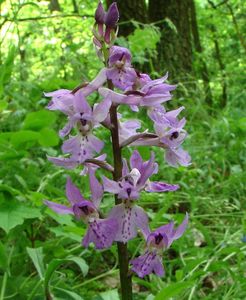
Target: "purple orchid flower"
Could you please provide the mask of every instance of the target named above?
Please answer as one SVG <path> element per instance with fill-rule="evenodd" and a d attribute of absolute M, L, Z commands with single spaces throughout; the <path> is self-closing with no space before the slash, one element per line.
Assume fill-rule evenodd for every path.
<path fill-rule="evenodd" d="M 159 192 L 176 191 L 179 187 L 178 185 L 174 185 L 161 182 L 150 182 L 149 177 L 157 173 L 158 169 L 158 164 L 154 162 L 155 158 L 154 154 L 152 151 L 151 158 L 147 161 L 145 163 L 137 150 L 134 150 L 130 160 L 131 172 L 128 166 L 126 160 L 123 160 L 123 168 L 122 172 L 123 177 L 120 181 L 116 182 L 107 178 L 108 177 L 103 176 L 103 180 L 104 190 L 114 194 L 117 194 L 120 199 L 125 200 L 138 200 L 140 191 L 144 190 L 150 192 Z"/>
<path fill-rule="evenodd" d="M 71 107 L 73 107 L 74 95 L 70 90 L 65 89 L 61 89 L 56 91 L 45 93 L 44 94 L 45 97 L 52 97 L 52 100 L 48 103 L 47 108 L 50 110 L 59 110 L 66 114 L 67 110 Z M 79 91 L 82 91 L 83 96 L 86 97 L 92 93 L 100 88 L 105 83 L 107 79 L 106 74 L 106 68 L 103 68 L 94 79 L 89 83 L 85 83 L 85 86 Z"/>
<path fill-rule="evenodd" d="M 46 200 L 45 203 L 51 209 L 59 214 L 73 214 L 78 220 L 82 219 L 87 225 L 88 223 L 88 228 L 85 237 L 83 238 L 82 245 L 87 248 L 90 242 L 94 243 L 96 248 L 99 249 L 107 248 L 111 246 L 115 238 L 117 230 L 118 224 L 115 218 L 105 219 L 100 219 L 98 210 L 103 194 L 103 188 L 95 176 L 95 170 L 89 168 L 89 175 L 91 194 L 91 201 L 85 199 L 82 195 L 79 190 L 76 186 L 72 184 L 70 178 L 67 179 L 66 190 L 66 194 L 68 199 L 70 203 L 70 207 L 49 201 Z"/>
<path fill-rule="evenodd" d="M 93 158 L 95 152 L 98 153 L 101 151 L 104 145 L 104 142 L 100 140 L 95 136 L 92 133 L 93 128 L 98 127 L 103 120 L 107 117 L 109 109 L 111 105 L 110 101 L 106 99 L 100 103 L 96 105 L 92 109 L 86 100 L 83 94 L 82 89 L 74 95 L 73 102 L 73 106 L 68 107 L 64 105 L 61 110 L 68 115 L 68 122 L 65 126 L 60 132 L 60 136 L 64 137 L 69 134 L 73 127 L 78 126 L 79 134 L 71 137 L 63 143 L 62 148 L 63 153 L 67 153 L 72 156 L 69 158 L 58 158 L 48 157 L 50 161 L 54 162 L 55 164 L 69 168 L 72 168 L 78 164 L 83 163 L 86 159 Z M 60 107 L 62 102 L 59 102 Z"/>
<path fill-rule="evenodd" d="M 112 81 L 115 87 L 116 87 L 124 91 L 125 90 L 132 87 L 136 79 L 137 75 L 134 69 L 131 65 L 131 55 L 128 49 L 123 47 L 116 46 L 112 46 L 110 49 L 109 59 L 108 63 L 109 67 L 107 70 L 107 78 Z"/>
<path fill-rule="evenodd" d="M 180 238 L 183 234 L 187 226 L 188 222 L 188 213 L 181 224 L 175 229 L 174 226 L 174 222 L 170 222 L 170 223 L 160 227 L 153 232 L 145 232 L 144 235 L 146 240 L 147 248 L 144 254 L 130 261 L 131 266 L 132 264 L 132 269 L 138 276 L 142 278 L 147 275 L 154 273 L 160 277 L 164 276 L 164 269 L 162 263 L 162 259 L 161 255 L 163 250 L 169 248 L 174 241 Z"/>
<path fill-rule="evenodd" d="M 141 138 L 133 143 L 132 145 L 140 145 L 157 146 L 165 149 L 166 151 L 165 158 L 169 165 L 176 167 L 180 164 L 180 165 L 185 166 L 189 165 L 191 159 L 189 155 L 186 151 L 182 149 L 181 145 L 187 136 L 187 132 L 183 128 L 186 122 L 185 118 L 180 119 L 179 121 L 177 117 L 184 108 L 185 107 L 181 107 L 175 110 L 167 112 L 163 106 L 159 105 L 149 110 L 148 114 L 150 118 L 154 121 L 154 128 L 156 133 L 156 137 L 152 138 Z"/>
<path fill-rule="evenodd" d="M 119 198 L 123 200 L 121 204 L 116 205 L 110 212 L 110 217 L 116 217 L 119 223 L 119 227 L 116 236 L 116 241 L 120 241 L 124 243 L 133 238 L 137 235 L 137 231 L 138 227 L 142 232 L 148 231 L 148 218 L 143 209 L 134 203 L 134 200 L 138 200 L 140 191 L 144 189 L 149 192 L 159 192 L 174 191 L 178 189 L 179 185 L 172 185 L 165 183 L 147 181 L 149 177 L 157 172 L 158 166 L 154 161 L 154 154 L 152 153 L 150 160 L 145 162 L 142 159 L 139 153 L 135 150 L 130 158 L 131 172 L 129 169 L 125 159 L 123 162 L 123 177 L 120 181 L 116 182 L 103 176 L 103 180 L 104 190 L 113 194 L 117 194 Z"/>
<path fill-rule="evenodd" d="M 140 90 L 127 90 L 125 94 L 121 94 L 113 91 L 107 88 L 102 87 L 98 90 L 101 95 L 105 98 L 109 98 L 113 103 L 118 104 L 129 104 L 134 111 L 138 111 L 138 106 L 148 107 L 157 106 L 164 102 L 169 101 L 172 97 L 170 91 L 175 90 L 176 86 L 164 83 L 168 76 L 169 75 L 165 75 L 165 76 L 159 79 L 155 80 L 147 81 Z"/>

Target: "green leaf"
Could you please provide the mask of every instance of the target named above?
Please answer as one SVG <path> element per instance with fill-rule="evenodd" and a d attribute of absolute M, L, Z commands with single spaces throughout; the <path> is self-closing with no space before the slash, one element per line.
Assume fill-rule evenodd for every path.
<path fill-rule="evenodd" d="M 55 288 L 55 289 L 61 292 L 63 292 L 63 293 L 68 295 L 69 296 L 71 297 L 67 298 L 68 297 L 64 298 L 64 297 L 62 294 L 63 298 L 60 299 L 68 299 L 67 300 L 71 298 L 72 299 L 77 300 L 81 300 L 85 299 L 83 298 L 79 295 L 78 294 L 68 290 L 56 287 Z"/>
<path fill-rule="evenodd" d="M 46 292 L 47 291 L 49 291 L 49 282 L 53 274 L 57 268 L 65 263 L 73 262 L 77 264 L 81 270 L 83 275 L 86 276 L 88 272 L 89 267 L 88 266 L 84 259 L 80 257 L 67 257 L 69 258 L 59 259 L 55 259 L 51 261 L 48 265 L 47 269 L 45 273 L 45 279 L 44 284 Z"/>
<path fill-rule="evenodd" d="M 39 137 L 38 141 L 40 145 L 46 147 L 50 147 L 58 145 L 59 141 L 59 139 L 57 133 L 52 129 L 47 128 L 43 128 L 39 133 L 40 133 L 40 137 Z"/>
<path fill-rule="evenodd" d="M 24 147 L 24 146 L 27 142 L 38 141 L 38 140 L 40 136 L 41 135 L 37 132 L 28 130 L 20 130 L 22 131 L 13 132 L 11 137 L 11 141 L 13 145 L 17 148 L 19 148 Z"/>
<path fill-rule="evenodd" d="M 3 244 L 0 241 L 0 267 L 3 271 L 7 271 L 8 267 L 8 259 L 7 255 L 6 250 Z"/>
<path fill-rule="evenodd" d="M 32 248 L 26 247 L 28 254 L 30 257 L 40 277 L 43 281 L 45 273 L 45 269 L 43 261 L 43 257 L 44 257 L 43 253 L 43 249 L 42 247 L 36 248 Z"/>
<path fill-rule="evenodd" d="M 26 117 L 23 124 L 23 129 L 36 130 L 40 130 L 46 127 L 49 127 L 54 124 L 57 118 L 55 114 L 54 113 L 47 110 L 39 110 L 41 111 L 33 112 L 29 113 Z"/>
<path fill-rule="evenodd" d="M 100 292 L 100 297 L 104 300 L 120 300 L 120 298 L 117 290 L 115 289 L 113 290 L 108 291 L 101 293 Z"/>
<path fill-rule="evenodd" d="M 18 225 L 24 224 L 23 223 L 25 219 L 40 218 L 41 216 L 40 210 L 38 208 L 34 208 L 26 206 L 26 204 L 22 203 L 22 204 L 16 201 L 5 201 L 0 204 L 0 228 L 1 228 L 7 233 Z"/>
<path fill-rule="evenodd" d="M 177 283 L 173 283 L 164 288 L 158 293 L 154 299 L 155 300 L 167 300 L 173 297 L 178 295 L 187 289 L 191 287 L 194 283 L 192 282 L 175 282 Z"/>

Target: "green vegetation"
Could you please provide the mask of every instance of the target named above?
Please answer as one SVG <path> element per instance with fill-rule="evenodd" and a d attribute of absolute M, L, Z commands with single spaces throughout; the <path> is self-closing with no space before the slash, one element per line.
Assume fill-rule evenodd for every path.
<path fill-rule="evenodd" d="M 84 81 L 89 81 L 102 66 L 95 55 L 92 43 L 93 14 L 98 1 L 66 0 L 50 1 L 34 1 L 0 0 L 1 9 L 0 96 L 0 299 L 36 300 L 55 295 L 53 299 L 102 300 L 119 299 L 118 292 L 119 283 L 116 259 L 116 246 L 98 253 L 92 247 L 88 250 L 79 246 L 86 227 L 69 216 L 58 216 L 42 204 L 44 199 L 65 203 L 65 184 L 68 173 L 85 194 L 88 190 L 88 180 L 79 176 L 80 170 L 68 171 L 53 165 L 46 159 L 46 155 L 55 156 L 59 154 L 61 141 L 57 134 L 59 123 L 65 121 L 59 114 L 44 110 L 48 100 L 44 98 L 43 92 L 63 88 L 70 89 Z M 154 149 L 159 163 L 161 177 L 168 182 L 181 184 L 181 190 L 168 194 L 144 194 L 140 200 L 143 206 L 150 207 L 148 212 L 152 229 L 169 221 L 174 215 L 179 222 L 187 210 L 190 215 L 190 224 L 186 233 L 163 257 L 166 275 L 162 280 L 153 275 L 143 280 L 133 276 L 135 300 L 193 299 L 231 299 L 235 300 L 246 299 L 245 261 L 246 247 L 245 139 L 246 127 L 243 81 L 245 46 L 242 33 L 245 28 L 242 17 L 245 12 L 244 2 L 239 0 L 229 1 L 231 5 L 222 4 L 215 8 L 205 0 L 197 0 L 196 5 L 202 52 L 194 51 L 192 59 L 193 71 L 180 79 L 177 91 L 172 101 L 177 105 L 183 105 L 187 108 L 183 114 L 188 120 L 186 129 L 190 133 L 184 147 L 191 153 L 193 164 L 188 168 L 171 169 L 164 163 L 162 150 Z M 134 21 L 134 31 L 127 37 L 120 36 L 117 43 L 130 46 L 138 68 L 154 70 L 158 62 L 157 44 L 161 38 L 160 28 L 155 24 L 144 25 Z M 209 106 L 205 95 L 200 68 L 205 60 L 209 72 L 211 89 L 213 96 L 213 105 Z M 141 246 L 140 238 L 128 243 L 132 255 L 136 255 Z M 148 128 L 148 119 L 141 110 L 139 116 L 144 128 Z M 109 146 L 109 138 L 102 130 L 99 134 L 106 142 L 106 153 Z M 111 199 L 106 195 L 102 209 L 108 210 Z M 226 104 L 221 100 L 226 83 Z M 165 21 L 175 31 L 175 25 L 169 19 Z M 170 73 L 169 82 L 178 82 Z M 139 148 L 142 155 L 147 157 L 148 152 Z M 54 9 L 54 3 L 58 3 L 61 10 Z M 217 53 L 216 42 L 220 52 L 220 60 Z M 173 108 L 171 101 L 167 107 Z"/>

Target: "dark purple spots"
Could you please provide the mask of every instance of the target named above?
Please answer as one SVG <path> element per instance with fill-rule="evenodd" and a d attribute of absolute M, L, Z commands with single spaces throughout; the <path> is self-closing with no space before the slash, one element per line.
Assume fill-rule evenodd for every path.
<path fill-rule="evenodd" d="M 179 133 L 180 132 L 176 131 L 172 133 L 170 137 L 171 140 L 178 138 L 179 134 Z"/>
<path fill-rule="evenodd" d="M 88 216 L 89 212 L 88 206 L 84 206 L 80 207 L 80 208 L 86 216 L 87 214 Z"/>
<path fill-rule="evenodd" d="M 84 126 L 88 123 L 87 122 L 85 119 L 80 119 L 80 121 L 83 127 Z"/>
<path fill-rule="evenodd" d="M 155 238 L 155 242 L 158 246 L 163 239 L 163 237 L 160 233 L 156 235 Z"/>
<path fill-rule="evenodd" d="M 127 188 L 126 192 L 127 192 L 128 196 L 129 198 L 132 190 L 131 188 Z"/>

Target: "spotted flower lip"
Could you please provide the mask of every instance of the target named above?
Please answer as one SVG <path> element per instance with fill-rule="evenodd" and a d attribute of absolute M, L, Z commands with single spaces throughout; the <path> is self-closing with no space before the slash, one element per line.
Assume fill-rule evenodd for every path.
<path fill-rule="evenodd" d="M 60 214 L 73 214 L 78 220 L 82 219 L 88 226 L 88 228 L 85 237 L 83 238 L 82 245 L 87 248 L 91 242 L 94 243 L 96 248 L 99 249 L 107 248 L 111 246 L 115 238 L 117 232 L 118 226 L 117 220 L 113 217 L 105 219 L 100 219 L 98 210 L 103 194 L 103 190 L 102 186 L 99 182 L 95 176 L 95 169 L 89 168 L 89 177 L 91 193 L 91 201 L 85 199 L 82 195 L 79 190 L 76 186 L 72 184 L 70 178 L 67 179 L 66 190 L 66 194 L 68 199 L 70 203 L 70 207 L 49 201 L 46 200 L 44 203 L 50 208 L 54 211 Z"/>
<path fill-rule="evenodd" d="M 149 274 L 153 273 L 160 277 L 164 276 L 165 272 L 162 263 L 161 253 L 163 249 L 169 248 L 173 242 L 175 240 L 179 239 L 183 234 L 187 226 L 188 222 L 188 215 L 187 213 L 182 223 L 175 229 L 174 227 L 174 223 L 172 222 L 158 228 L 154 232 L 146 231 L 145 230 L 144 235 L 147 245 L 147 249 L 144 254 L 130 261 L 130 263 L 132 266 L 131 270 L 136 273 L 140 277 L 142 278 Z"/>

